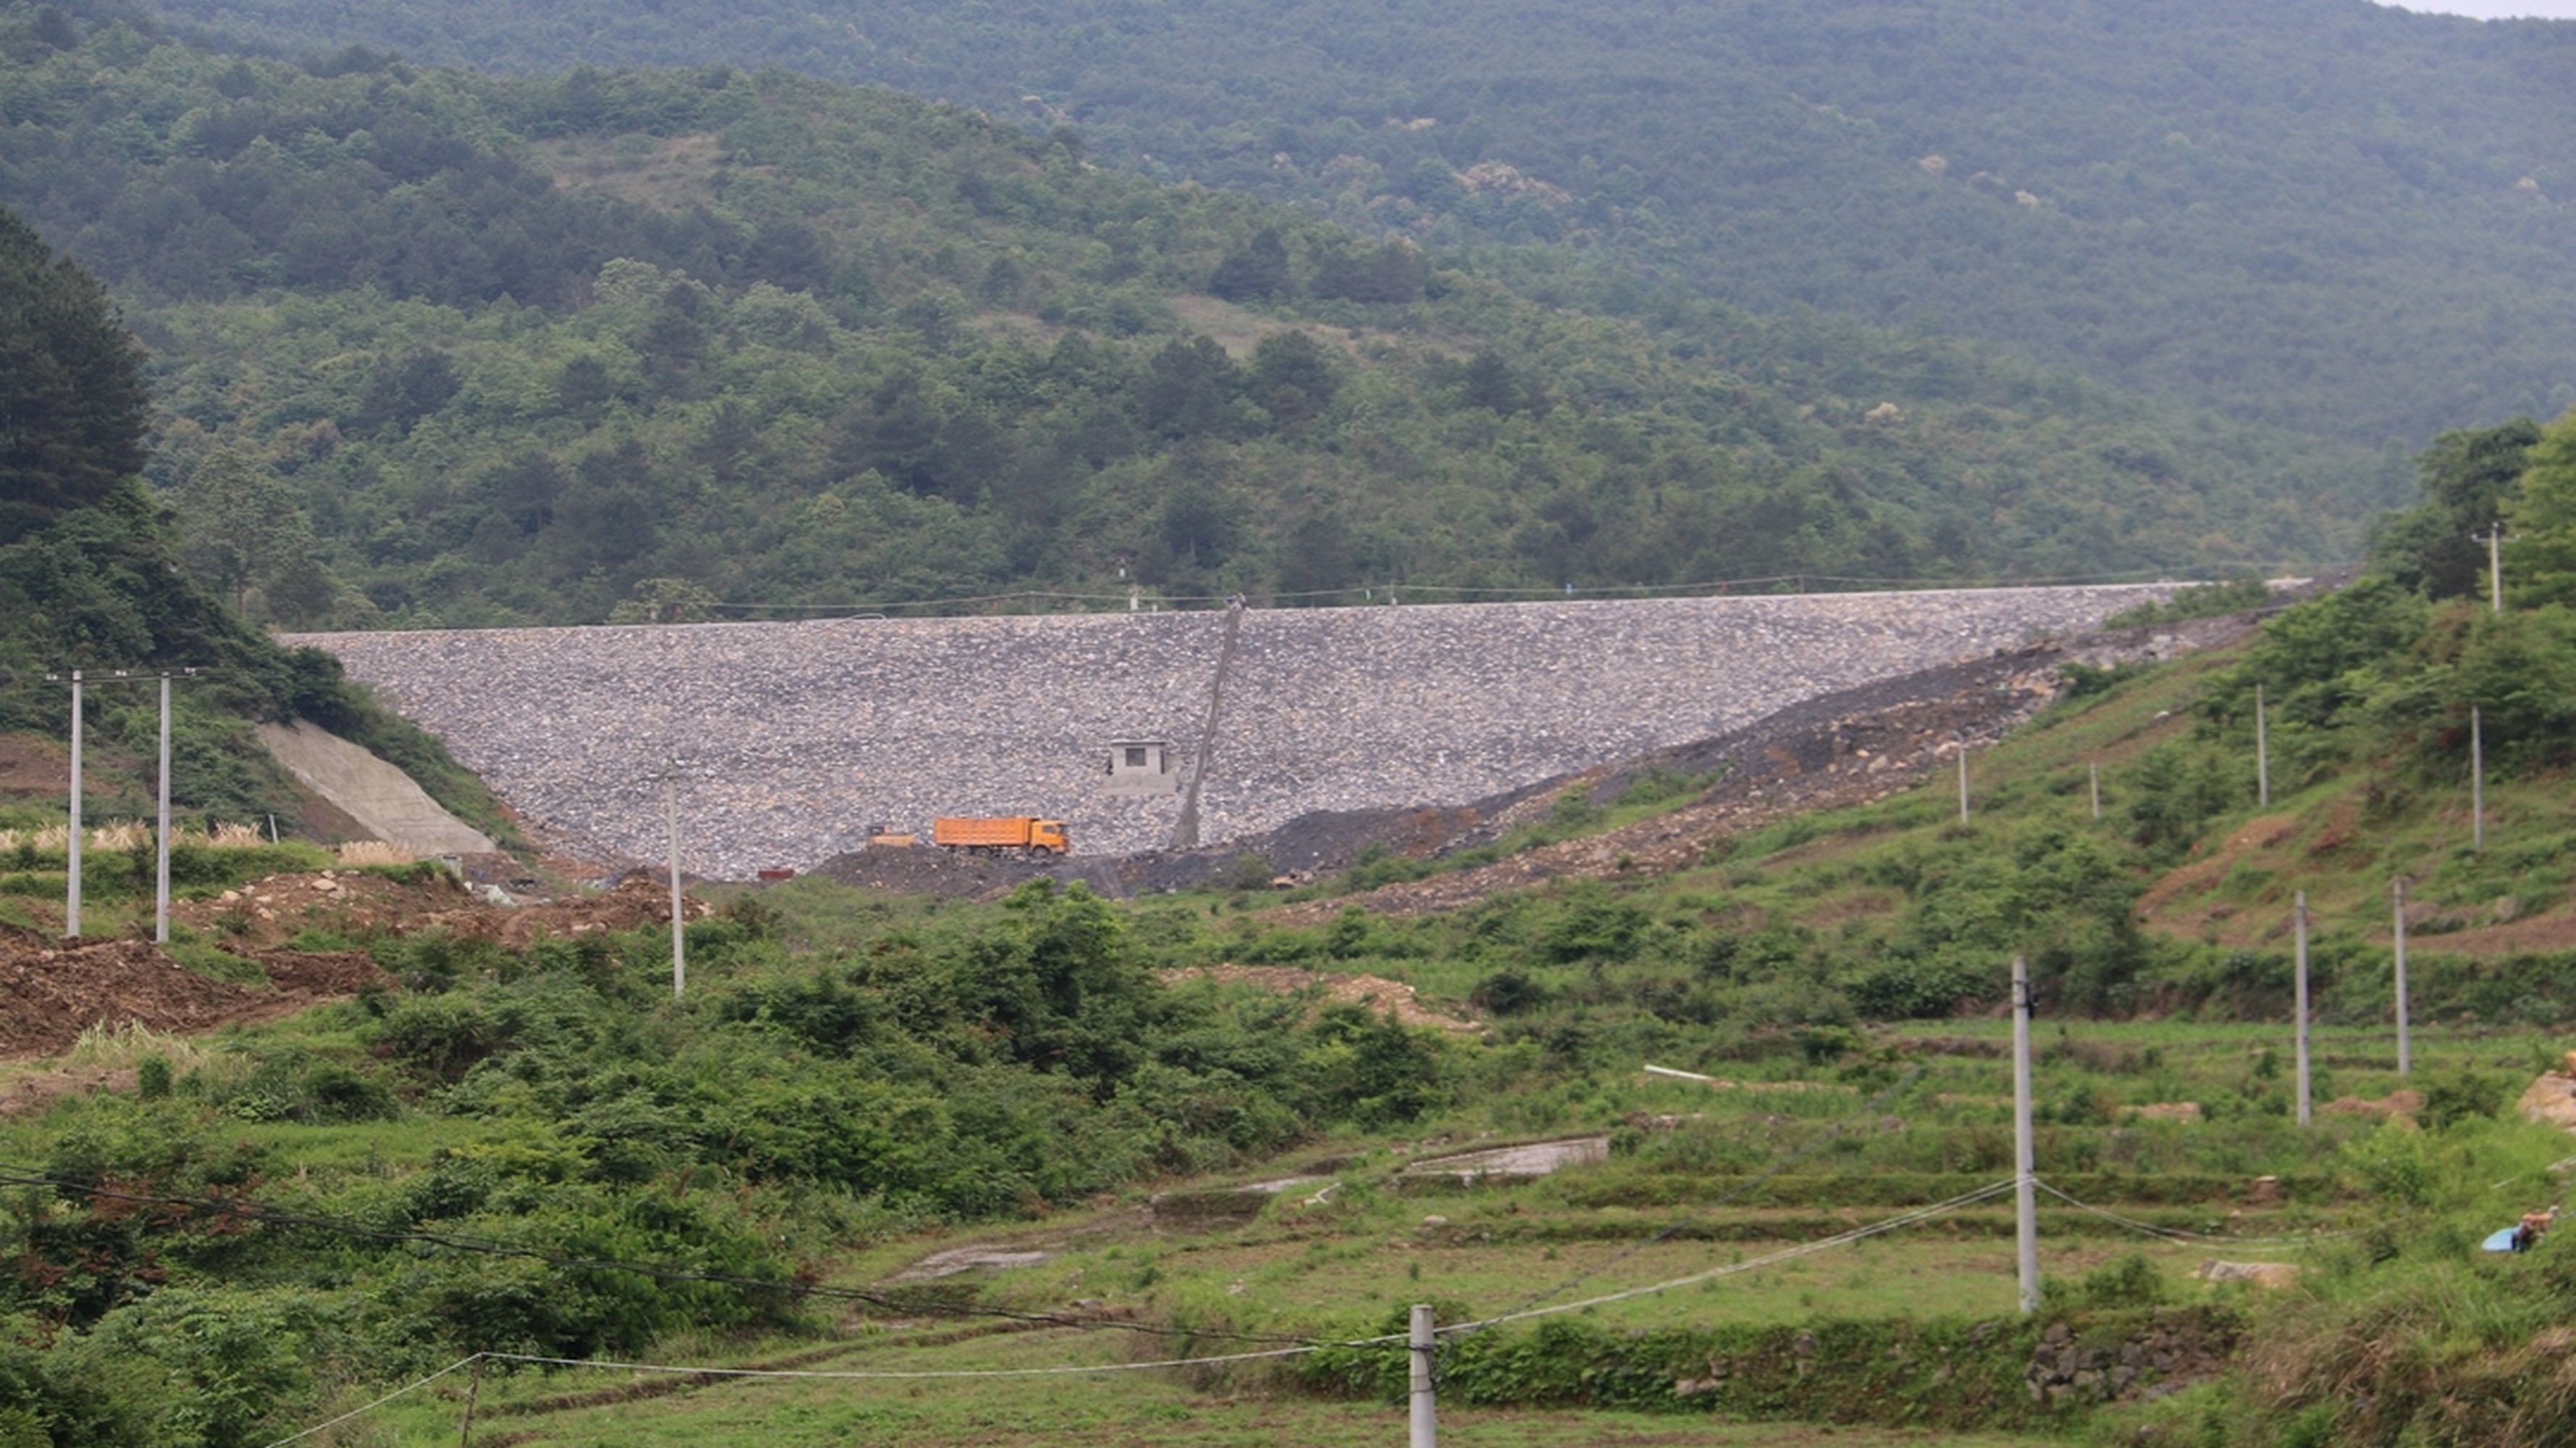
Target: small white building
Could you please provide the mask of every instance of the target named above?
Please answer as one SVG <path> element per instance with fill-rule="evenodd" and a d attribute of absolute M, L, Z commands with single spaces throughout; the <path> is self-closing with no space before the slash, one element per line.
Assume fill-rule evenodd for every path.
<path fill-rule="evenodd" d="M 1107 793 L 1117 796 L 1158 796 L 1180 793 L 1183 787 L 1182 774 L 1174 765 L 1170 743 L 1162 740 L 1113 741 L 1109 747 L 1106 774 Z"/>

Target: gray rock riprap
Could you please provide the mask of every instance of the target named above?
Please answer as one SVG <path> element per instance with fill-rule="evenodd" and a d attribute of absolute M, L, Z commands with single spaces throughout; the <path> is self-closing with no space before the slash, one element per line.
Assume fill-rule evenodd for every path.
<path fill-rule="evenodd" d="M 745 878 L 764 866 L 805 866 L 861 845 L 871 822 L 924 831 L 938 814 L 1038 814 L 1067 820 L 1079 854 L 1125 853 L 1169 844 L 1180 797 L 1112 798 L 1102 789 L 1111 740 L 1167 739 L 1184 768 L 1197 758 L 1227 615 L 1199 612 L 305 635 L 447 744 L 535 827 L 602 856 L 656 861 L 664 854 L 661 786 L 647 778 L 675 754 L 690 767 L 681 789 L 683 868 L 717 878 Z M 1420 605 L 1244 612 L 1200 800 L 1202 843 L 1252 836 L 1308 811 L 1465 802 L 1537 780 L 1729 730 L 1807 697 L 2017 645 L 2171 592 L 2159 585 L 1484 605 Z"/>

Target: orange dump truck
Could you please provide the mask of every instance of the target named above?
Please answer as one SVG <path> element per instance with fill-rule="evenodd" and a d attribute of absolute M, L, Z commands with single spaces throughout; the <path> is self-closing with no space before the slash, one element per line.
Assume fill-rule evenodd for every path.
<path fill-rule="evenodd" d="M 934 820 L 933 843 L 947 849 L 989 854 L 1015 852 L 1031 855 L 1069 853 L 1069 841 L 1063 821 L 1025 817 L 942 817 Z"/>

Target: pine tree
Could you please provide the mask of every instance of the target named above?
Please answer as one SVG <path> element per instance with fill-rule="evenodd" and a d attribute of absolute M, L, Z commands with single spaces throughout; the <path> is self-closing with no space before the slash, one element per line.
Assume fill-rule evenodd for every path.
<path fill-rule="evenodd" d="M 56 261 L 41 238 L 15 215 L 0 209 L 0 542 L 17 537 L 63 513 L 96 503 L 143 465 L 148 396 L 142 377 L 142 353 L 94 278 L 67 260 Z"/>

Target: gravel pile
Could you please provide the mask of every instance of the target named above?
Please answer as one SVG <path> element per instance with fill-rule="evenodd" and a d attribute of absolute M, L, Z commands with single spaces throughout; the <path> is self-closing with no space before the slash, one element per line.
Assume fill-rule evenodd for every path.
<path fill-rule="evenodd" d="M 532 824 L 604 859 L 661 859 L 664 788 L 654 777 L 677 755 L 684 869 L 739 880 L 767 867 L 807 867 L 858 848 L 875 822 L 926 833 L 935 814 L 1036 814 L 1067 820 L 1078 855 L 1123 854 L 1167 846 L 1181 814 L 1180 796 L 1111 797 L 1104 788 L 1111 741 L 1166 739 L 1183 769 L 1199 757 L 1226 615 L 1208 612 L 309 635 L 395 706 L 437 734 Z M 1305 812 L 1456 803 L 1739 727 L 1799 700 L 2083 627 L 2170 589 L 2169 585 L 1250 612 L 1243 615 L 1199 802 L 1203 844 L 1253 837 Z"/>

